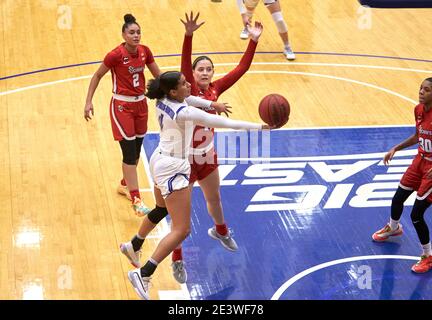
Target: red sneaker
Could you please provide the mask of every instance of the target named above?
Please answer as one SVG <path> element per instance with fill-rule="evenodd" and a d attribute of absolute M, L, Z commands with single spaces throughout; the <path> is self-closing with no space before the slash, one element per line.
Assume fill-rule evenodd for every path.
<path fill-rule="evenodd" d="M 420 261 L 419 261 L 414 265 L 412 266 L 411 270 L 416 273 L 423 273 L 427 272 L 432 269 L 432 256 L 427 256 L 423 255 L 420 257 Z"/>
<path fill-rule="evenodd" d="M 402 224 L 398 224 L 398 228 L 395 230 L 391 230 L 391 228 L 389 224 L 386 224 L 383 228 L 375 232 L 372 236 L 372 238 L 374 241 L 381 242 L 388 240 L 390 236 L 399 236 L 403 234 Z"/>

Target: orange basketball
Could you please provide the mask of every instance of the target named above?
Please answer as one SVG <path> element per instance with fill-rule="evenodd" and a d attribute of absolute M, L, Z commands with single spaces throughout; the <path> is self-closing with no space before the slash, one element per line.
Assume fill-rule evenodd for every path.
<path fill-rule="evenodd" d="M 269 94 L 262 99 L 259 105 L 259 114 L 262 120 L 266 123 L 271 126 L 275 126 L 279 128 L 286 124 L 289 119 L 290 109 L 290 105 L 286 98 L 281 95 L 277 94 Z"/>

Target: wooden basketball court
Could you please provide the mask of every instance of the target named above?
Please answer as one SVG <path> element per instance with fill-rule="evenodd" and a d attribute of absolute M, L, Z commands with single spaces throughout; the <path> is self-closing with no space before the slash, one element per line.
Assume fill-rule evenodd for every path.
<path fill-rule="evenodd" d="M 241 21 L 235 1 L 225 0 L 218 3 L 209 0 L 191 1 L 170 0 L 86 1 L 71 1 L 60 7 L 57 1 L 40 0 L 24 4 L 18 1 L 0 1 L 2 44 L 0 50 L 0 204 L 0 299 L 138 299 L 127 278 L 127 271 L 132 268 L 118 249 L 120 243 L 131 238 L 137 232 L 140 222 L 131 209 L 129 201 L 115 192 L 121 175 L 121 153 L 117 142 L 113 142 L 108 110 L 112 86 L 109 74 L 103 78 L 94 96 L 95 118 L 87 123 L 82 116 L 90 78 L 106 53 L 122 42 L 121 29 L 124 14 L 132 12 L 141 26 L 143 43 L 150 47 L 160 67 L 164 70 L 179 69 L 184 29 L 179 19 L 188 11 L 198 12 L 205 25 L 194 34 L 193 53 L 206 53 L 212 56 L 218 76 L 227 72 L 238 62 L 248 43 L 240 39 Z M 219 99 L 233 106 L 232 118 L 259 121 L 257 106 L 262 97 L 271 92 L 283 94 L 291 103 L 291 115 L 287 128 L 341 126 L 394 125 L 413 124 L 413 110 L 418 98 L 418 89 L 422 80 L 432 75 L 429 19 L 430 9 L 367 10 L 359 6 L 357 1 L 336 0 L 326 1 L 281 0 L 284 16 L 289 28 L 290 39 L 298 59 L 289 63 L 282 54 L 282 44 L 270 15 L 262 3 L 258 6 L 255 18 L 265 25 L 250 72 Z M 153 277 L 152 299 L 160 299 L 158 291 L 182 290 L 171 276 L 170 259 L 165 259 Z M 145 202 L 154 203 L 144 167 L 139 165 L 140 185 Z M 157 231 L 144 244 L 143 259 L 150 255 L 159 239 Z M 150 111 L 149 131 L 158 131 L 157 121 Z"/>

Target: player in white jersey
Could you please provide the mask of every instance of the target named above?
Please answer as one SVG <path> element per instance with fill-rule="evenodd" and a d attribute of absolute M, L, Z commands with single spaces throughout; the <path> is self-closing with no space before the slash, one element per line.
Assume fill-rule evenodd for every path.
<path fill-rule="evenodd" d="M 280 37 L 282 41 L 284 46 L 283 53 L 288 60 L 295 60 L 295 54 L 292 50 L 288 35 L 288 28 L 286 23 L 283 17 L 282 12 L 280 1 L 276 0 L 262 0 L 262 1 L 270 13 L 274 22 L 276 26 Z M 244 27 L 240 34 L 240 39 L 249 39 L 249 34 L 247 26 L 251 24 L 252 17 L 257 6 L 260 0 L 236 0 L 242 19 Z"/>
<path fill-rule="evenodd" d="M 193 134 L 194 126 L 199 125 L 214 128 L 225 128 L 253 130 L 270 129 L 269 125 L 234 120 L 207 113 L 197 108 L 189 106 L 185 100 L 190 94 L 190 85 L 179 71 L 167 71 L 154 80 L 150 81 L 146 95 L 149 99 L 158 99 L 156 105 L 157 114 L 160 126 L 160 143 L 150 158 L 150 167 L 151 175 L 155 185 L 154 191 L 157 206 L 167 208 L 172 220 L 171 231 L 159 243 L 149 260 L 141 267 L 128 272 L 128 277 L 139 297 L 148 300 L 149 296 L 148 286 L 150 277 L 154 272 L 158 264 L 164 260 L 190 233 L 190 191 L 189 184 L 190 164 L 188 158 Z M 143 231 L 155 226 L 147 219 L 143 219 L 138 235 Z M 137 252 L 130 252 L 131 258 L 139 258 Z M 203 104 L 210 102 L 203 100 Z"/>

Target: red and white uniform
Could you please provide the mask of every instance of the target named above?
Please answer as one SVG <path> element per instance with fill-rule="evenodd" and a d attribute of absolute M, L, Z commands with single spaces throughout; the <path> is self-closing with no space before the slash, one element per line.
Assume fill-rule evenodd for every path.
<path fill-rule="evenodd" d="M 191 95 L 200 97 L 207 100 L 216 101 L 222 93 L 232 86 L 240 79 L 242 75 L 246 73 L 250 66 L 257 46 L 257 42 L 250 40 L 247 48 L 238 66 L 223 77 L 215 81 L 211 82 L 208 89 L 204 91 L 201 90 L 194 79 L 191 59 L 192 49 L 192 36 L 185 36 L 182 49 L 181 70 L 188 82 L 191 83 Z M 192 150 L 193 158 L 191 165 L 190 183 L 204 179 L 218 167 L 217 159 L 217 155 L 214 149 L 214 129 L 200 126 L 195 126 L 194 135 L 192 141 Z M 212 108 L 207 108 L 203 111 L 216 115 L 216 111 Z"/>
<path fill-rule="evenodd" d="M 132 54 L 128 52 L 123 43 L 106 55 L 103 62 L 111 71 L 113 86 L 113 97 L 111 101 L 110 114 L 112 128 L 114 139 L 119 141 L 124 139 L 129 140 L 133 140 L 137 137 L 143 137 L 147 130 L 148 108 L 145 96 L 144 97 L 145 83 L 144 70 L 145 66 L 154 62 L 154 58 L 152 53 L 148 47 L 143 45 L 138 45 L 137 54 Z"/>
<path fill-rule="evenodd" d="M 418 104 L 414 111 L 416 123 L 416 130 L 418 137 L 418 153 L 400 181 L 400 187 L 407 190 L 417 190 L 417 199 L 422 200 L 426 199 L 430 202 L 432 202 L 432 179 L 425 178 L 428 171 L 432 169 L 432 109 L 426 112 L 423 104 Z"/>

